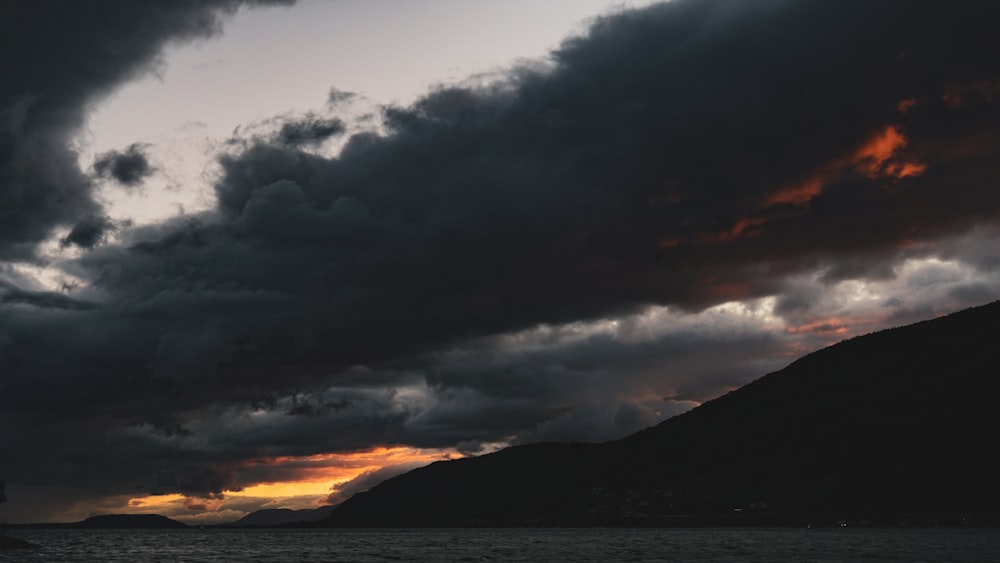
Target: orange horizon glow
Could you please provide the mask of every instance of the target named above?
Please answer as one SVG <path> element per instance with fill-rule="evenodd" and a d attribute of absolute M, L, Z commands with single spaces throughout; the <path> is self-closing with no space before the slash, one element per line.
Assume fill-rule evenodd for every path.
<path fill-rule="evenodd" d="M 231 514 L 240 511 L 232 506 L 255 502 L 263 508 L 305 508 L 323 506 L 335 488 L 364 475 L 386 467 L 404 464 L 417 464 L 465 457 L 453 449 L 424 449 L 401 446 L 382 446 L 367 450 L 345 453 L 328 453 L 305 456 L 278 456 L 253 460 L 243 463 L 236 469 L 237 473 L 262 465 L 270 466 L 288 464 L 302 466 L 293 470 L 297 478 L 282 481 L 247 483 L 240 483 L 240 490 L 228 490 L 203 497 L 172 493 L 156 495 L 146 495 L 129 498 L 120 511 L 124 513 L 155 513 L 179 520 L 201 520 L 212 514 Z M 230 521 L 239 518 L 231 516 Z"/>

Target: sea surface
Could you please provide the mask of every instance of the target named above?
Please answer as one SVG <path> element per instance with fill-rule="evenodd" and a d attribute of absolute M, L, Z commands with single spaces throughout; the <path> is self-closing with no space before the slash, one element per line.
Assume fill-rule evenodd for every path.
<path fill-rule="evenodd" d="M 926 561 L 1000 561 L 1000 529 L 882 529 L 858 528 L 764 529 L 587 529 L 476 529 L 262 530 L 226 529 L 147 530 L 12 530 L 8 533 L 40 545 L 37 549 L 0 551 L 0 561 L 89 562 L 243 562 L 490 561 Z"/>

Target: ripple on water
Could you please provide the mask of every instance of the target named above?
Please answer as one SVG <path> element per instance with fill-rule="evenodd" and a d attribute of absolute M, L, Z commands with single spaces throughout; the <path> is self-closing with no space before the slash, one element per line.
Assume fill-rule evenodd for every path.
<path fill-rule="evenodd" d="M 181 563 L 339 561 L 557 561 L 561 560 L 584 561 L 789 561 L 905 561 L 924 560 L 947 561 L 979 561 L 1000 559 L 1000 530 L 992 529 L 828 529 L 493 529 L 335 530 L 248 530 L 226 529 L 156 530 L 18 530 L 16 535 L 41 546 L 34 550 L 0 550 L 0 561 L 67 563 L 101 561 L 110 563 L 168 561 Z"/>

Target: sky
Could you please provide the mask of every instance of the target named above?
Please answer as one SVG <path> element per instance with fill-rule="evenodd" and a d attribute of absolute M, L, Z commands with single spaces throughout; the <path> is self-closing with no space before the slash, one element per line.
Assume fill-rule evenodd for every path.
<path fill-rule="evenodd" d="M 673 0 L 669 2 L 424 0 L 76 2 L 11 2 L 0 28 L 0 242 L 0 468 L 10 500 L 0 508 L 10 522 L 73 521 L 98 513 L 159 513 L 190 523 L 229 522 L 260 508 L 307 508 L 333 503 L 418 465 L 539 441 L 613 440 L 674 416 L 839 340 L 944 314 L 1000 298 L 998 112 L 997 3 L 924 0 Z"/>

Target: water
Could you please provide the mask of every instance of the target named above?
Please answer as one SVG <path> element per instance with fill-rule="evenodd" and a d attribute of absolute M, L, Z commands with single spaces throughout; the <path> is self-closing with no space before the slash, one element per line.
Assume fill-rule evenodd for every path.
<path fill-rule="evenodd" d="M 755 561 L 1000 561 L 1000 529 L 832 529 L 431 529 L 397 530 L 257 530 L 217 529 L 161 530 L 12 530 L 13 534 L 42 546 L 38 549 L 0 551 L 0 561 L 177 563 L 341 561 Z"/>

